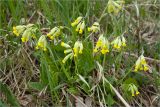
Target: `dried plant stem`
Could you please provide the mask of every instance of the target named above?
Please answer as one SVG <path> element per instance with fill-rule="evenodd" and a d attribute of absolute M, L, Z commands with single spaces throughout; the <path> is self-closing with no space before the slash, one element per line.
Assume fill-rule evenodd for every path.
<path fill-rule="evenodd" d="M 116 88 L 113 87 L 111 83 L 110 85 L 110 82 L 104 77 L 103 76 L 104 81 L 108 83 L 113 90 L 117 96 L 122 102 L 126 107 L 131 107 L 124 99 L 116 89 Z"/>

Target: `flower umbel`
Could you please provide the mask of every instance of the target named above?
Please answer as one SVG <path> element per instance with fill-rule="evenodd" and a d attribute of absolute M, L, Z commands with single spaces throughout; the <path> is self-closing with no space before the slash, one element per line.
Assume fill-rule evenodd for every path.
<path fill-rule="evenodd" d="M 72 59 L 74 55 L 75 58 L 76 56 L 77 58 L 78 54 L 82 54 L 83 48 L 83 46 L 82 41 L 76 41 L 74 45 L 73 50 L 69 44 L 62 42 L 61 41 L 61 46 L 66 48 L 66 50 L 64 50 L 64 53 L 67 54 L 66 56 L 62 61 L 64 64 L 69 58 Z"/>
<path fill-rule="evenodd" d="M 13 33 L 17 36 L 18 36 L 23 32 L 25 32 L 23 31 L 27 28 L 26 27 L 25 25 L 19 25 L 17 26 L 13 26 Z"/>
<path fill-rule="evenodd" d="M 100 26 L 98 22 L 94 22 L 92 26 L 90 27 L 88 27 L 88 31 L 90 32 L 97 33 L 99 30 L 100 32 Z"/>
<path fill-rule="evenodd" d="M 146 61 L 144 56 L 142 55 L 141 55 L 136 62 L 134 71 L 137 72 L 138 70 L 145 71 L 149 70 L 149 66 Z"/>
<path fill-rule="evenodd" d="M 74 54 L 72 49 L 70 45 L 66 43 L 62 42 L 61 41 L 61 46 L 66 48 L 66 50 L 64 50 L 64 53 L 67 54 L 63 60 L 62 61 L 64 64 L 69 58 L 72 59 Z"/>
<path fill-rule="evenodd" d="M 108 13 L 114 13 L 116 16 L 118 14 L 121 9 L 122 11 L 123 5 L 125 2 L 124 0 L 119 0 L 115 1 L 113 0 L 109 0 L 108 3 L 107 7 L 108 5 Z"/>
<path fill-rule="evenodd" d="M 76 41 L 74 45 L 73 52 L 74 50 L 74 57 L 77 57 L 79 55 L 77 54 L 82 54 L 83 48 L 83 46 L 82 41 Z"/>
<path fill-rule="evenodd" d="M 32 34 L 30 30 L 31 29 L 26 29 L 23 34 L 21 39 L 23 43 L 24 42 L 27 42 Z"/>
<path fill-rule="evenodd" d="M 84 30 L 85 26 L 85 22 L 83 21 L 78 29 L 80 30 L 78 30 L 80 35 L 81 34 L 82 34 Z"/>
<path fill-rule="evenodd" d="M 37 44 L 36 49 L 41 49 L 45 51 L 47 51 L 47 47 L 46 49 L 47 45 L 47 41 L 45 35 L 42 35 L 39 39 Z"/>
<path fill-rule="evenodd" d="M 128 91 L 130 91 L 132 95 L 133 96 L 137 95 L 141 92 L 139 92 L 137 86 L 134 84 L 132 83 L 128 85 Z"/>
<path fill-rule="evenodd" d="M 36 32 L 36 27 L 30 27 L 26 29 L 23 34 L 21 38 L 22 42 L 26 42 L 31 38 L 36 38 L 35 34 Z"/>
<path fill-rule="evenodd" d="M 55 27 L 52 29 L 51 30 L 47 35 L 52 41 L 55 37 L 56 37 L 60 36 L 61 32 L 61 30 L 64 28 L 61 26 L 59 27 Z"/>
<path fill-rule="evenodd" d="M 73 27 L 77 25 L 81 22 L 83 17 L 79 16 L 81 17 L 78 17 L 75 21 L 71 23 L 72 28 Z"/>
<path fill-rule="evenodd" d="M 114 46 L 112 47 L 118 50 L 121 50 L 122 47 L 126 47 L 126 41 L 124 37 L 125 36 L 118 36 L 116 39 L 115 38 L 111 44 Z"/>
<path fill-rule="evenodd" d="M 109 43 L 107 39 L 102 35 L 104 34 L 101 34 L 99 38 L 93 51 L 96 53 L 96 52 L 101 51 L 102 54 L 105 54 L 109 52 Z"/>
<path fill-rule="evenodd" d="M 72 23 L 71 24 L 72 28 L 73 27 L 77 25 L 76 30 L 78 32 L 80 33 L 78 34 L 82 34 L 84 30 L 85 26 L 85 20 L 84 22 L 83 17 L 79 17 Z"/>
<path fill-rule="evenodd" d="M 32 38 L 36 38 L 35 34 L 37 30 L 37 27 L 33 24 L 27 24 L 29 25 L 24 26 L 26 25 L 21 25 L 13 27 L 13 32 L 16 36 L 20 36 L 18 35 L 22 34 L 21 40 L 23 41 L 21 42 L 27 42 L 32 36 Z"/>

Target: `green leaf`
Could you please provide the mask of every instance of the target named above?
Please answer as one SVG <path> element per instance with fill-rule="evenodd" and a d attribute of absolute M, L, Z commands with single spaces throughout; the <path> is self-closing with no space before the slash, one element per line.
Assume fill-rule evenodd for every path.
<path fill-rule="evenodd" d="M 46 86 L 39 82 L 29 82 L 28 85 L 30 88 L 40 91 Z"/>
<path fill-rule="evenodd" d="M 89 45 L 88 47 L 86 46 L 86 49 L 83 50 L 83 54 L 81 55 L 79 55 L 77 66 L 78 65 L 79 72 L 80 71 L 84 71 L 86 72 L 82 72 L 85 73 L 89 72 L 93 69 L 94 69 L 95 64 L 94 66 L 94 60 L 92 52 L 92 49 Z M 85 44 L 84 45 L 88 45 L 86 44 Z"/>
<path fill-rule="evenodd" d="M 79 74 L 77 74 L 82 82 L 84 82 L 88 87 L 89 89 L 90 87 L 86 80 Z"/>
<path fill-rule="evenodd" d="M 131 84 L 132 83 L 136 85 L 137 86 L 138 85 L 136 80 L 133 78 L 129 78 L 125 80 L 124 83 L 125 84 Z"/>
<path fill-rule="evenodd" d="M 77 94 L 78 92 L 78 90 L 74 87 L 70 87 L 72 88 L 67 89 L 68 92 L 73 94 Z"/>
<path fill-rule="evenodd" d="M 7 100 L 7 104 L 8 103 L 12 106 L 20 107 L 20 106 L 17 99 L 16 98 L 7 86 L 6 84 L 2 84 L 0 81 L 0 92 L 2 92 L 5 96 Z"/>
<path fill-rule="evenodd" d="M 107 103 L 109 107 L 111 107 L 115 102 L 113 98 L 109 93 L 107 96 L 106 103 Z"/>

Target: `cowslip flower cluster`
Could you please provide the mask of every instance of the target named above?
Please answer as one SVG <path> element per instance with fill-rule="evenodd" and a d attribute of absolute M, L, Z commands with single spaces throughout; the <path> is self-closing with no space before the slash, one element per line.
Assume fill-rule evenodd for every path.
<path fill-rule="evenodd" d="M 23 41 L 21 42 L 26 42 L 31 38 L 36 38 L 35 34 L 37 29 L 34 25 L 35 24 L 27 24 L 29 25 L 24 26 L 26 25 L 22 25 L 14 26 L 13 29 L 13 33 L 17 36 L 21 35 L 22 34 L 21 40 Z"/>
<path fill-rule="evenodd" d="M 26 27 L 25 25 L 19 25 L 17 26 L 13 26 L 13 33 L 17 36 L 18 36 L 23 32 L 25 32 L 23 31 L 27 28 Z"/>
<path fill-rule="evenodd" d="M 126 47 L 126 41 L 123 35 L 121 36 L 119 36 L 113 40 L 111 44 L 114 46 L 112 47 L 118 50 L 121 50 L 123 48 L 121 47 Z"/>
<path fill-rule="evenodd" d="M 71 23 L 72 28 L 73 27 L 77 25 L 76 30 L 78 32 L 80 33 L 78 34 L 82 34 L 84 30 L 85 26 L 85 20 L 84 22 L 83 17 L 79 16 L 81 17 L 78 17 L 75 21 Z"/>
<path fill-rule="evenodd" d="M 52 29 L 51 30 L 47 35 L 51 40 L 52 40 L 57 37 L 61 35 L 59 34 L 63 33 L 60 31 L 64 28 L 61 26 L 57 26 L 59 27 L 55 27 Z"/>
<path fill-rule="evenodd" d="M 102 33 L 99 37 L 98 42 L 97 40 L 96 45 L 93 51 L 94 51 L 94 53 L 98 52 L 99 51 L 103 54 L 105 54 L 109 52 L 109 43 L 107 39 L 103 36 L 103 35 Z"/>
<path fill-rule="evenodd" d="M 83 46 L 82 41 L 76 41 L 74 45 L 73 52 L 74 50 L 74 57 L 77 57 L 79 55 L 77 54 L 82 54 L 83 48 Z"/>
<path fill-rule="evenodd" d="M 90 32 L 97 33 L 99 30 L 100 32 L 100 26 L 98 22 L 94 22 L 92 26 L 90 27 L 88 27 L 88 31 Z"/>
<path fill-rule="evenodd" d="M 70 45 L 66 43 L 62 42 L 61 41 L 61 46 L 67 49 L 63 51 L 65 52 L 63 53 L 67 54 L 63 60 L 62 59 L 62 63 L 65 63 L 69 58 L 72 59 L 74 55 L 73 51 Z"/>
<path fill-rule="evenodd" d="M 36 49 L 41 49 L 45 51 L 47 51 L 47 47 L 46 49 L 47 45 L 47 42 L 46 37 L 47 36 L 43 35 L 39 38 L 37 45 L 36 44 Z"/>
<path fill-rule="evenodd" d="M 128 85 L 128 91 L 130 91 L 133 97 L 134 96 L 140 94 L 140 92 L 138 90 L 137 86 L 134 84 L 132 83 Z"/>
<path fill-rule="evenodd" d="M 67 54 L 65 57 L 62 61 L 64 64 L 69 58 L 72 59 L 74 55 L 75 58 L 76 56 L 77 58 L 78 54 L 82 54 L 83 49 L 83 45 L 81 40 L 80 42 L 79 40 L 75 42 L 73 49 L 71 47 L 69 44 L 62 42 L 61 41 L 61 46 L 66 48 L 66 50 L 64 50 L 64 53 Z"/>
<path fill-rule="evenodd" d="M 144 56 L 142 55 L 141 55 L 136 62 L 134 71 L 137 72 L 138 70 L 145 71 L 149 70 L 149 66 L 146 61 Z"/>
<path fill-rule="evenodd" d="M 108 3 L 107 7 L 108 5 L 108 13 L 114 13 L 116 16 L 118 14 L 121 9 L 122 11 L 123 4 L 126 2 L 123 0 L 116 0 L 118 1 L 113 0 L 109 0 Z"/>

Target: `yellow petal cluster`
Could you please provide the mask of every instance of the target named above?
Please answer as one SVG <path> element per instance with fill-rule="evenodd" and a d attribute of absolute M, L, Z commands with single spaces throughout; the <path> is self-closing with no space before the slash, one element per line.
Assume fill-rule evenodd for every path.
<path fill-rule="evenodd" d="M 107 7 L 108 5 L 108 13 L 114 13 L 116 16 L 118 14 L 121 9 L 122 11 L 123 4 L 126 2 L 123 0 L 116 0 L 118 1 L 113 0 L 109 0 L 108 3 Z"/>
<path fill-rule="evenodd" d="M 82 54 L 83 48 L 83 46 L 82 41 L 76 41 L 74 45 L 73 52 L 74 50 L 74 57 L 77 57 L 79 55 L 77 54 Z"/>
<path fill-rule="evenodd" d="M 146 61 L 144 56 L 142 55 L 141 55 L 136 62 L 134 71 L 137 72 L 138 70 L 145 71 L 149 70 L 149 66 Z"/>
<path fill-rule="evenodd" d="M 47 51 L 47 42 L 46 37 L 47 36 L 43 35 L 39 38 L 37 45 L 36 44 L 36 49 L 43 49 L 41 50 Z"/>
<path fill-rule="evenodd" d="M 67 54 L 63 60 L 62 59 L 62 63 L 65 63 L 69 58 L 72 59 L 74 55 L 74 53 L 70 45 L 66 43 L 62 42 L 61 41 L 61 46 L 67 49 L 64 50 L 65 55 L 66 54 Z"/>
<path fill-rule="evenodd" d="M 13 26 L 13 33 L 17 36 L 18 36 L 23 32 L 25 32 L 23 31 L 27 28 L 26 27 L 25 25 L 19 25 L 17 26 Z"/>
<path fill-rule="evenodd" d="M 35 34 L 37 29 L 34 25 L 35 24 L 27 24 L 29 25 L 24 26 L 26 25 L 21 25 L 14 27 L 13 28 L 13 32 L 16 36 L 20 36 L 18 35 L 22 34 L 21 40 L 23 41 L 21 42 L 26 42 L 31 38 L 36 38 Z"/>
<path fill-rule="evenodd" d="M 77 25 L 82 21 L 83 17 L 79 16 L 81 17 L 78 17 L 75 21 L 71 23 L 72 28 L 73 27 Z"/>
<path fill-rule="evenodd" d="M 134 96 L 140 94 L 140 92 L 138 90 L 137 86 L 132 83 L 130 84 L 129 85 L 128 91 L 130 91 L 133 97 Z"/>
<path fill-rule="evenodd" d="M 28 30 L 25 30 L 23 34 L 21 39 L 23 43 L 24 42 L 27 42 L 32 34 L 30 30 L 31 29 L 26 29 Z"/>
<path fill-rule="evenodd" d="M 98 22 L 94 22 L 92 26 L 90 27 L 88 27 L 88 31 L 90 32 L 97 33 L 99 30 L 100 32 L 100 26 Z"/>
<path fill-rule="evenodd" d="M 78 17 L 75 21 L 71 23 L 71 25 L 72 27 L 77 26 L 76 29 L 77 32 L 79 32 L 79 34 L 82 34 L 84 30 L 85 26 L 85 20 L 84 22 L 83 17 Z"/>
<path fill-rule="evenodd" d="M 119 50 L 123 47 L 126 47 L 126 41 L 124 37 L 125 36 L 118 36 L 117 38 L 113 40 L 111 44 L 114 46 L 112 47 Z"/>
<path fill-rule="evenodd" d="M 61 28 L 62 29 L 64 28 L 61 26 L 59 27 L 55 27 L 52 29 L 51 30 L 47 35 L 52 41 L 55 37 L 56 37 L 60 36 L 61 32 Z"/>
<path fill-rule="evenodd" d="M 98 41 L 96 43 L 96 47 L 95 45 L 94 51 L 95 53 L 99 51 L 103 54 L 105 54 L 109 52 L 109 43 L 107 39 L 103 36 L 103 35 L 102 33 L 99 37 Z"/>

